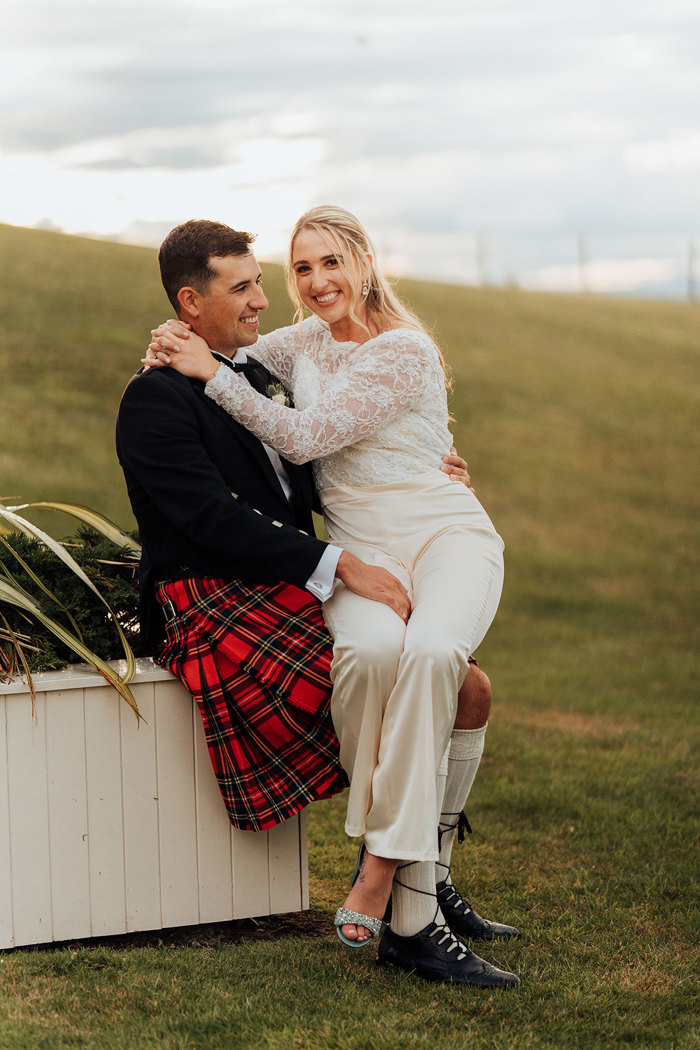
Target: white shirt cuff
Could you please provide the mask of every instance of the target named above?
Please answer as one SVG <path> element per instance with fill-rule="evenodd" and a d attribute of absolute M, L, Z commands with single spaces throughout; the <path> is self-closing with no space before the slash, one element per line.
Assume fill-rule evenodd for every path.
<path fill-rule="evenodd" d="M 335 573 L 342 549 L 329 544 L 326 548 L 316 568 L 305 584 L 305 588 L 321 601 L 325 601 L 332 595 L 335 584 Z"/>

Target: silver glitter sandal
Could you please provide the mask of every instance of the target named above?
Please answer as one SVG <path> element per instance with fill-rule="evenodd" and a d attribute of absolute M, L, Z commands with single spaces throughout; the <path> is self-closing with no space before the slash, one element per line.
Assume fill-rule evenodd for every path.
<path fill-rule="evenodd" d="M 369 916 L 344 908 L 339 908 L 336 913 L 334 921 L 339 939 L 346 945 L 353 948 L 359 948 L 367 945 L 378 936 L 381 931 L 382 925 L 382 919 Z M 347 924 L 353 924 L 367 928 L 371 932 L 371 937 L 361 940 L 351 940 L 342 933 L 341 927 Z"/>

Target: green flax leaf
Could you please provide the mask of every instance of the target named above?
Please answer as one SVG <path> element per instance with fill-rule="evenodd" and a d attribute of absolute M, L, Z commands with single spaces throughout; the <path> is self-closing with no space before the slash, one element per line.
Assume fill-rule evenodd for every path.
<path fill-rule="evenodd" d="M 72 570 L 99 599 L 107 609 L 114 623 L 121 642 L 127 664 L 127 668 L 124 678 L 125 683 L 131 681 L 135 672 L 135 658 L 132 650 L 120 625 L 106 600 L 64 546 L 31 522 L 15 513 L 13 509 L 0 505 L 0 521 L 4 520 L 11 523 L 16 530 L 40 540 L 68 567 Z M 73 505 L 56 503 L 52 505 L 55 510 L 65 506 L 68 507 Z M 24 506 L 41 506 L 48 507 L 50 504 L 25 504 Z"/>
<path fill-rule="evenodd" d="M 132 708 L 138 720 L 140 715 L 136 701 L 128 685 L 128 679 L 119 675 L 104 661 L 94 653 L 69 631 L 44 613 L 41 609 L 22 588 L 12 586 L 4 580 L 0 579 L 0 601 L 24 610 L 36 618 L 62 642 L 106 679 Z"/>
<path fill-rule="evenodd" d="M 43 501 L 22 504 L 6 508 L 14 512 L 30 508 L 37 508 L 52 509 L 77 519 L 88 525 L 104 535 L 118 546 L 126 548 L 136 555 L 141 555 L 141 545 L 104 516 L 82 505 L 51 501 Z"/>

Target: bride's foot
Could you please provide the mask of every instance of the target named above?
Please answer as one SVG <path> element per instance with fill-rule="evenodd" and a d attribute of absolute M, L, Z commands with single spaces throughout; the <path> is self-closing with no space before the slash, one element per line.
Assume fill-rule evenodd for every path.
<path fill-rule="evenodd" d="M 398 860 L 376 857 L 365 850 L 359 874 L 342 908 L 381 920 L 384 916 L 391 893 L 394 874 L 398 864 Z M 363 943 L 372 937 L 373 933 L 365 926 L 348 923 L 340 927 L 342 934 L 349 940 Z"/>

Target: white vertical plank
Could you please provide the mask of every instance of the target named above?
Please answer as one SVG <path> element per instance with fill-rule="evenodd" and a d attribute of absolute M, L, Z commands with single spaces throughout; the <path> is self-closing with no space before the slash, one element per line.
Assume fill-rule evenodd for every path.
<path fill-rule="evenodd" d="M 131 687 L 142 715 L 147 723 L 138 725 L 131 709 L 124 703 L 120 703 L 120 717 L 123 797 L 126 906 L 126 925 L 128 931 L 154 929 L 162 926 L 160 902 L 160 874 L 158 844 L 158 804 L 155 735 L 155 712 L 153 684 L 148 683 Z"/>
<path fill-rule="evenodd" d="M 32 719 L 30 698 L 26 693 L 13 696 L 7 705 L 7 750 L 9 781 L 9 810 L 15 940 L 18 945 L 49 942 L 52 938 L 50 862 L 49 851 L 45 724 L 45 693 L 37 693 L 37 724 Z"/>
<path fill-rule="evenodd" d="M 110 686 L 88 688 L 84 690 L 88 823 L 88 846 L 90 865 L 90 897 L 93 937 L 123 932 L 126 928 L 126 915 L 120 734 L 120 711 L 123 701 Z"/>
<path fill-rule="evenodd" d="M 270 914 L 301 910 L 302 905 L 300 852 L 299 845 L 299 816 L 288 819 L 269 831 L 269 858 Z"/>
<path fill-rule="evenodd" d="M 110 689 L 94 680 L 75 689 L 75 705 L 64 682 L 51 682 L 38 695 L 38 725 L 33 726 L 29 693 L 0 690 L 0 947 L 196 922 L 217 921 L 309 907 L 305 814 L 267 833 L 239 832 L 231 828 L 210 763 L 198 710 L 181 685 L 156 673 L 157 680 L 134 685 L 137 700 L 147 722 L 138 727 L 132 712 Z M 86 915 L 92 912 L 92 924 L 86 930 Z"/>
<path fill-rule="evenodd" d="M 58 940 L 89 936 L 91 931 L 90 910 L 88 838 L 84 729 L 83 689 L 56 691 L 46 695 L 46 755 L 47 767 L 53 939 Z"/>
<path fill-rule="evenodd" d="M 0 948 L 12 947 L 15 943 L 13 920 L 9 813 L 9 781 L 7 763 L 7 742 L 6 713 L 7 697 L 0 697 Z"/>
<path fill-rule="evenodd" d="M 270 832 L 259 832 L 238 830 L 231 828 L 232 877 L 234 912 L 234 918 L 243 918 L 270 914 L 268 841 Z"/>
<path fill-rule="evenodd" d="M 308 850 L 307 813 L 307 807 L 300 812 L 298 819 L 299 821 L 299 846 L 300 870 L 301 910 L 308 910 L 310 905 L 309 896 Z"/>
<path fill-rule="evenodd" d="M 178 681 L 159 683 L 156 693 L 155 721 L 158 783 L 161 912 L 163 927 L 199 923 L 196 814 L 194 776 L 193 727 L 191 713 L 191 699 Z"/>
<path fill-rule="evenodd" d="M 222 921 L 233 918 L 232 872 L 230 822 L 215 777 L 208 751 L 201 716 L 195 703 L 190 700 L 194 728 L 197 837 L 199 882 L 199 901 L 200 923 Z"/>

